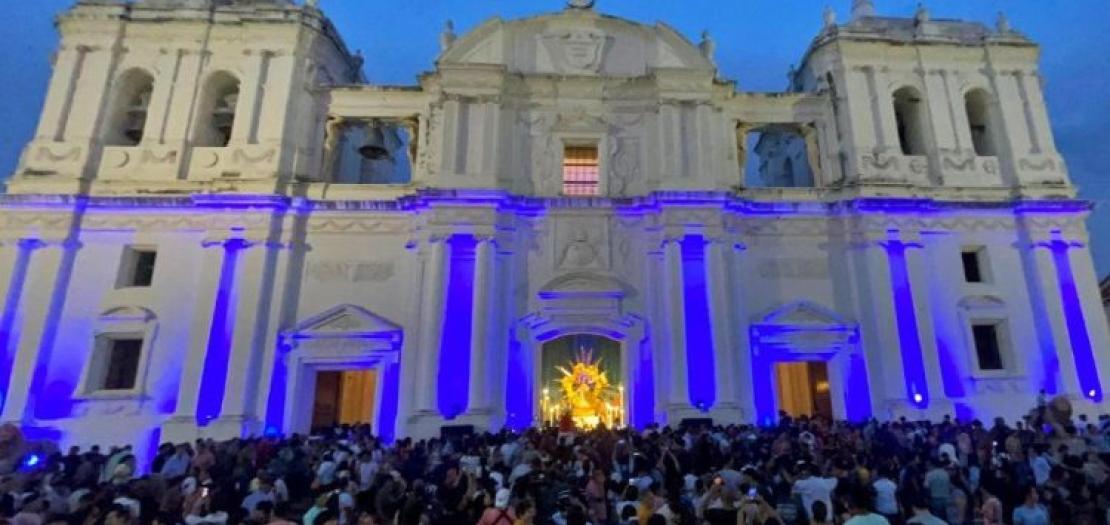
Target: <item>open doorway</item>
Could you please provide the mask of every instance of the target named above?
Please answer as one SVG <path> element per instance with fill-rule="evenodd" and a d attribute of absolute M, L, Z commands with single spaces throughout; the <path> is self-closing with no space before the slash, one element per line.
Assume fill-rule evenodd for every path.
<path fill-rule="evenodd" d="M 377 371 L 372 369 L 365 370 L 327 371 L 317 371 L 311 428 L 315 429 L 324 428 L 342 424 L 356 425 L 373 424 L 377 381 Z"/>
<path fill-rule="evenodd" d="M 827 363 L 822 362 L 781 362 L 775 364 L 775 374 L 777 389 L 778 406 L 780 410 L 794 417 L 809 416 L 819 416 L 832 420 L 833 412 Z"/>

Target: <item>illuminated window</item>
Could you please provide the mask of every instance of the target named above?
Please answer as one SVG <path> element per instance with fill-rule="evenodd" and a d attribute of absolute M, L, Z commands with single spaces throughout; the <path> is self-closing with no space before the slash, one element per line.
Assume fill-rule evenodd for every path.
<path fill-rule="evenodd" d="M 563 174 L 563 194 L 570 196 L 596 196 L 600 194 L 599 173 L 599 161 L 598 146 L 567 146 L 564 151 Z"/>

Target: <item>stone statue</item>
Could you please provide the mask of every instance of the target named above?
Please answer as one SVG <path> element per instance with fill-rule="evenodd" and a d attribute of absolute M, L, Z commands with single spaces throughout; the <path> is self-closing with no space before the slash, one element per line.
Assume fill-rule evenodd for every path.
<path fill-rule="evenodd" d="M 447 20 L 444 28 L 440 35 L 440 43 L 441 51 L 447 51 L 453 44 L 457 37 L 454 28 L 453 21 Z"/>
<path fill-rule="evenodd" d="M 568 8 L 577 9 L 592 9 L 595 3 L 595 0 L 568 0 L 567 4 Z"/>
<path fill-rule="evenodd" d="M 876 16 L 874 5 L 872 0 L 853 0 L 853 3 L 851 13 L 851 17 L 852 21 L 857 21 L 865 17 L 872 17 Z"/>
<path fill-rule="evenodd" d="M 319 0 L 306 0 L 305 3 L 306 7 L 318 8 L 319 4 Z"/>
<path fill-rule="evenodd" d="M 836 27 L 836 14 L 834 10 L 830 6 L 826 6 L 823 12 L 823 24 L 825 29 L 831 29 Z"/>
<path fill-rule="evenodd" d="M 714 55 L 715 57 L 716 43 L 707 30 L 702 32 L 702 39 L 699 44 L 699 48 L 703 56 L 711 63 L 715 64 Z"/>
<path fill-rule="evenodd" d="M 931 17 L 929 10 L 925 7 L 923 3 L 919 3 L 916 10 L 914 18 L 915 24 L 919 26 L 929 21 Z"/>
<path fill-rule="evenodd" d="M 1010 21 L 1005 13 L 1000 11 L 998 14 L 996 22 L 996 28 L 999 33 L 1004 34 L 1012 32 L 1012 27 Z"/>

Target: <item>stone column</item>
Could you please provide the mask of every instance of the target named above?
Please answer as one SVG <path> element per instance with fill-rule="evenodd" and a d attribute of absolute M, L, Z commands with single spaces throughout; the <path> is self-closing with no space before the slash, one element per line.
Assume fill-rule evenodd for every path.
<path fill-rule="evenodd" d="M 728 279 L 726 258 L 731 254 L 727 241 L 720 239 L 708 239 L 705 248 L 705 266 L 707 291 L 709 302 L 709 311 L 713 335 L 715 382 L 715 403 L 711 412 L 713 417 L 723 422 L 740 422 L 741 413 L 736 386 L 737 361 L 735 351 L 729 332 L 734 321 L 729 304 L 731 292 L 731 284 Z"/>
<path fill-rule="evenodd" d="M 691 417 L 697 414 L 691 405 L 688 393 L 685 316 L 685 297 L 681 243 L 681 237 L 677 236 L 665 240 L 663 245 L 664 255 L 664 285 L 665 293 L 664 302 L 665 322 L 667 337 L 666 343 L 669 348 L 670 364 L 669 374 L 671 379 L 667 405 L 669 422 L 676 423 L 685 417 Z"/>
<path fill-rule="evenodd" d="M 417 383 L 409 386 L 414 393 L 416 418 L 438 418 L 437 397 L 437 381 L 443 321 L 448 250 L 446 245 L 449 236 L 431 236 L 426 241 L 426 247 L 423 276 L 420 290 L 421 294 L 420 327 L 418 352 Z"/>
<path fill-rule="evenodd" d="M 48 246 L 43 241 L 35 239 L 15 239 L 4 243 L 5 268 L 10 268 L 4 302 L 4 307 L 0 324 L 0 394 L 0 405 L 4 421 L 22 421 L 28 397 L 29 378 L 15 370 L 25 370 L 19 363 L 27 362 L 21 345 L 21 335 L 30 336 L 42 330 L 42 325 L 27 324 L 28 317 L 38 317 L 34 311 L 47 306 L 45 301 L 33 302 L 26 290 L 49 290 L 53 286 L 42 281 L 43 275 L 35 276 L 35 269 L 47 263 L 39 260 L 33 269 L 30 262 L 35 259 L 34 252 Z"/>
<path fill-rule="evenodd" d="M 489 398 L 490 379 L 488 367 L 491 303 L 490 291 L 492 283 L 495 244 L 492 236 L 476 236 L 474 273 L 471 306 L 472 307 L 468 399 L 466 414 L 468 420 L 475 419 L 472 423 L 481 428 L 490 415 Z"/>
<path fill-rule="evenodd" d="M 204 252 L 200 262 L 201 268 L 197 288 L 197 292 L 186 357 L 182 367 L 175 413 L 163 425 L 162 441 L 179 442 L 190 441 L 200 437 L 200 426 L 197 420 L 197 412 L 202 380 L 209 348 L 211 331 L 218 294 L 227 261 L 227 239 L 220 234 L 203 240 L 200 245 Z"/>
<path fill-rule="evenodd" d="M 232 306 L 234 318 L 227 365 L 224 394 L 218 419 L 211 424 L 208 434 L 216 439 L 227 439 L 262 434 L 262 415 L 255 412 L 257 388 L 262 369 L 261 359 L 267 350 L 264 346 L 269 332 L 276 329 L 270 322 L 270 304 L 273 297 L 277 256 L 281 248 L 280 244 L 263 239 L 253 243 L 241 250 L 236 268 Z"/>

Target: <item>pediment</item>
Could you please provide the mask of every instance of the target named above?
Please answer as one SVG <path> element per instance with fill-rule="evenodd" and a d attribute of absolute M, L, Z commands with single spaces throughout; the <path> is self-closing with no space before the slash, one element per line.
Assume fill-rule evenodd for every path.
<path fill-rule="evenodd" d="M 657 69 L 682 69 L 712 71 L 714 66 L 700 51 L 696 45 L 668 26 L 661 24 L 651 26 L 611 16 L 599 14 L 591 10 L 569 9 L 561 12 L 510 21 L 493 18 L 457 39 L 439 56 L 438 63 L 442 65 L 501 65 L 512 73 L 547 75 L 597 75 L 615 77 L 642 77 Z"/>
<path fill-rule="evenodd" d="M 372 337 L 398 337 L 402 331 L 401 327 L 385 318 L 356 305 L 345 304 L 337 306 L 302 322 L 288 332 L 295 338 L 312 338 L 357 337 L 361 338 Z"/>
<path fill-rule="evenodd" d="M 810 328 L 819 327 L 840 327 L 852 324 L 831 310 L 817 304 L 806 301 L 799 301 L 782 306 L 773 310 L 761 318 L 760 324 L 769 325 L 794 326 Z"/>

